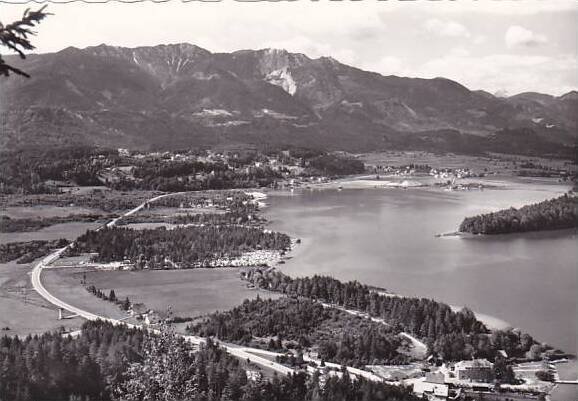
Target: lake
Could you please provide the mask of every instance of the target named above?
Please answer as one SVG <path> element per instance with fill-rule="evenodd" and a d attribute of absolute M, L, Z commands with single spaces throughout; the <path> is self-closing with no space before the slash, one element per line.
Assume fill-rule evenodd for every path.
<path fill-rule="evenodd" d="M 572 353 L 576 353 L 577 317 L 577 272 L 578 250 L 575 230 L 569 230 L 468 238 L 450 237 L 436 238 L 435 234 L 455 231 L 464 217 L 513 206 L 517 207 L 557 196 L 567 191 L 570 187 L 552 184 L 509 182 L 502 189 L 451 192 L 429 188 L 396 189 L 390 188 L 300 190 L 291 194 L 270 192 L 265 215 L 271 222 L 271 229 L 287 233 L 303 240 L 281 270 L 292 276 L 320 274 L 331 275 L 342 280 L 356 280 L 370 285 L 379 286 L 403 295 L 428 297 L 454 305 L 465 305 L 477 312 L 500 318 L 541 340 Z"/>

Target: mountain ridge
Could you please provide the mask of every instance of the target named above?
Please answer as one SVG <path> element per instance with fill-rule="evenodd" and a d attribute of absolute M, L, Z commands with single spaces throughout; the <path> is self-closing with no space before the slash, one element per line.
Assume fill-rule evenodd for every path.
<path fill-rule="evenodd" d="M 240 50 L 229 53 L 214 53 L 193 44 L 180 43 L 130 48 L 103 44 L 82 49 L 71 47 L 52 53 L 30 55 L 26 60 L 7 59 L 33 75 L 28 81 L 18 77 L 0 81 L 0 114 L 3 134 L 0 140 L 0 149 L 25 147 L 31 143 L 53 145 L 75 141 L 99 145 L 149 148 L 183 146 L 212 146 L 234 144 L 257 146 L 284 144 L 356 151 L 408 146 L 425 135 L 434 142 L 447 142 L 447 132 L 457 132 L 472 143 L 506 129 L 530 129 L 541 140 L 571 147 L 575 142 L 577 126 L 575 90 L 559 97 L 529 92 L 501 99 L 481 90 L 473 91 L 459 83 L 443 77 L 431 79 L 388 76 L 346 65 L 330 57 L 311 58 L 304 54 L 278 49 Z"/>

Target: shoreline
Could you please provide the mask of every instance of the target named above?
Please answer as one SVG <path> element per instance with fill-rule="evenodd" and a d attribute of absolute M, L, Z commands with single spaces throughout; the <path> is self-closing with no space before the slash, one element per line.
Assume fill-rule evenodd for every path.
<path fill-rule="evenodd" d="M 475 314 L 476 319 L 483 323 L 491 331 L 496 331 L 512 329 L 515 327 L 505 320 L 504 320 L 497 317 L 475 311 L 471 311 Z M 389 297 L 414 298 L 414 297 L 407 296 L 391 292 L 384 289 L 374 289 L 374 291 L 381 295 Z M 458 312 L 464 308 L 464 306 L 462 306 L 447 304 L 453 312 Z M 438 302 L 445 303 L 445 302 L 435 300 Z"/>
<path fill-rule="evenodd" d="M 273 192 L 294 191 L 308 189 L 333 189 L 337 190 L 346 189 L 418 189 L 433 190 L 437 192 L 459 192 L 493 190 L 503 190 L 514 189 L 521 185 L 532 183 L 542 185 L 566 187 L 565 191 L 560 193 L 564 193 L 571 189 L 571 185 L 566 182 L 560 182 L 553 178 L 536 177 L 534 180 L 532 177 L 525 177 L 501 175 L 493 175 L 482 177 L 466 177 L 456 180 L 455 184 L 465 185 L 465 187 L 452 189 L 446 187 L 447 183 L 428 175 L 411 175 L 407 176 L 399 175 L 380 175 L 380 179 L 375 179 L 376 174 L 369 174 L 364 174 L 350 175 L 330 180 L 326 182 L 310 182 L 291 189 L 287 188 L 280 190 L 272 190 Z"/>
<path fill-rule="evenodd" d="M 368 180 L 370 176 L 366 175 L 351 176 L 326 183 L 319 183 L 311 184 L 309 188 L 303 187 L 295 189 L 295 194 L 307 193 L 307 189 L 311 190 L 316 189 L 323 190 L 327 189 L 332 190 L 347 189 L 387 189 L 385 185 L 387 178 L 382 176 L 383 180 L 376 181 Z M 473 311 L 477 319 L 486 325 L 490 331 L 511 329 L 517 327 L 509 322 L 496 316 L 489 315 L 484 313 Z M 517 177 L 509 177 L 510 181 L 505 177 L 494 177 L 485 177 L 478 180 L 493 185 L 488 190 L 512 189 L 516 189 L 524 180 Z M 446 233 L 433 234 L 437 237 L 443 239 L 465 239 L 484 238 L 488 236 L 466 233 L 452 232 Z M 309 246 L 313 246 L 311 239 L 304 238 L 300 247 L 294 248 L 287 254 L 288 259 L 296 258 Z M 547 184 L 557 187 L 556 191 L 561 193 L 566 192 L 568 187 L 567 183 L 554 182 L 552 179 L 541 179 L 537 181 L 541 184 Z M 416 189 L 421 190 L 440 192 L 444 189 L 433 186 L 420 186 Z M 272 196 L 282 196 L 288 193 L 287 189 L 266 191 Z M 458 305 L 449 305 L 455 311 L 463 308 Z M 386 295 L 391 296 L 404 296 L 387 292 Z M 352 188 L 342 185 L 347 183 L 353 184 Z M 382 184 L 381 188 L 373 184 Z M 299 259 L 295 259 L 295 263 L 299 263 Z M 293 236 L 295 233 L 287 233 Z M 276 267 L 281 268 L 278 264 Z"/>
<path fill-rule="evenodd" d="M 472 311 L 477 319 L 485 325 L 491 331 L 507 330 L 515 327 L 508 322 L 497 317 L 474 311 Z M 282 269 L 282 265 L 288 260 L 292 260 L 297 257 L 305 248 L 304 244 L 306 239 L 294 237 L 295 236 L 290 235 L 291 241 L 291 246 L 284 256 L 271 267 L 283 270 Z M 435 237 L 473 237 L 473 234 L 454 232 L 453 233 L 443 234 L 436 234 Z M 373 288 L 380 295 L 396 297 L 407 297 L 407 296 L 391 292 L 381 288 Z M 465 307 L 461 306 L 448 304 L 452 311 L 457 312 Z M 268 195 L 259 191 L 258 195 L 261 200 L 267 199 Z M 318 184 L 316 185 L 323 186 L 336 183 L 334 182 L 326 184 Z M 281 196 L 284 191 L 278 191 Z M 254 196 L 254 193 L 246 193 L 250 194 Z M 271 191 L 274 193 L 277 191 Z"/>

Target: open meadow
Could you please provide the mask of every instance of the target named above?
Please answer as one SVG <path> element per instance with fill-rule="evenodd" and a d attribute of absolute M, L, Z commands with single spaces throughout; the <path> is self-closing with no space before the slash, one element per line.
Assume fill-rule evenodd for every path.
<path fill-rule="evenodd" d="M 80 327 L 82 322 L 79 318 L 74 319 L 58 320 L 58 312 L 56 308 L 45 301 L 33 290 L 28 273 L 32 265 L 9 262 L 0 265 L 0 334 L 25 336 L 29 334 L 41 333 L 58 329 L 62 327 L 68 330 Z"/>
<path fill-rule="evenodd" d="M 71 223 L 56 224 L 36 231 L 30 232 L 0 233 L 0 244 L 4 244 L 14 242 L 25 242 L 39 240 L 43 240 L 48 241 L 61 239 L 62 238 L 72 240 L 83 234 L 90 229 L 94 230 L 103 224 L 95 222 L 69 222 Z"/>
<path fill-rule="evenodd" d="M 36 293 L 31 285 L 29 274 L 39 259 L 31 263 L 18 264 L 15 260 L 7 263 L 0 263 L 0 324 L 1 334 L 25 336 L 29 334 L 37 334 L 62 328 L 68 330 L 79 328 L 83 320 L 78 318 L 58 320 L 58 312 L 56 308 L 47 302 Z M 24 242 L 41 240 L 50 241 L 64 238 L 70 240 L 74 239 L 88 230 L 98 227 L 100 223 L 82 222 L 70 222 L 46 227 L 36 231 L 0 233 L 0 245 L 17 242 Z M 14 206 L 4 207 L 0 213 L 13 219 L 37 219 L 94 213 L 95 209 L 71 206 L 37 205 L 32 207 L 22 206 Z"/>
<path fill-rule="evenodd" d="M 246 299 L 251 299 L 259 296 L 263 298 L 279 297 L 279 295 L 260 290 L 247 288 L 247 284 L 239 279 L 239 270 L 232 268 L 204 268 L 185 270 L 123 271 L 100 271 L 84 268 L 63 268 L 46 270 L 43 277 L 48 290 L 56 296 L 69 303 L 92 312 L 112 317 L 121 318 L 127 316 L 116 305 L 99 299 L 84 289 L 81 282 L 85 274 L 87 286 L 93 285 L 107 294 L 112 288 L 119 299 L 129 298 L 132 304 L 143 303 L 147 309 L 163 312 L 170 307 L 174 317 L 195 317 L 218 311 L 228 310 L 240 304 Z"/>

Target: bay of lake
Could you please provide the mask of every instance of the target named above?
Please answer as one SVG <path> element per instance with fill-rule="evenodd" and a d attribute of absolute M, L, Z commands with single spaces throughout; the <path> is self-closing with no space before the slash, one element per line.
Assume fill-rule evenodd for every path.
<path fill-rule="evenodd" d="M 575 230 L 567 230 L 493 236 L 477 236 L 473 238 L 448 237 L 436 238 L 435 234 L 455 231 L 464 217 L 511 207 L 517 207 L 555 197 L 567 191 L 570 187 L 540 183 L 525 184 L 510 182 L 501 189 L 450 192 L 431 188 L 389 188 L 300 190 L 290 194 L 270 192 L 265 215 L 271 222 L 270 228 L 301 239 L 301 243 L 281 269 L 291 276 L 331 275 L 341 280 L 357 280 L 365 284 L 382 287 L 402 295 L 432 298 L 453 305 L 465 305 L 475 311 L 502 319 L 535 337 L 567 352 L 577 353 L 577 290 L 578 250 Z"/>

